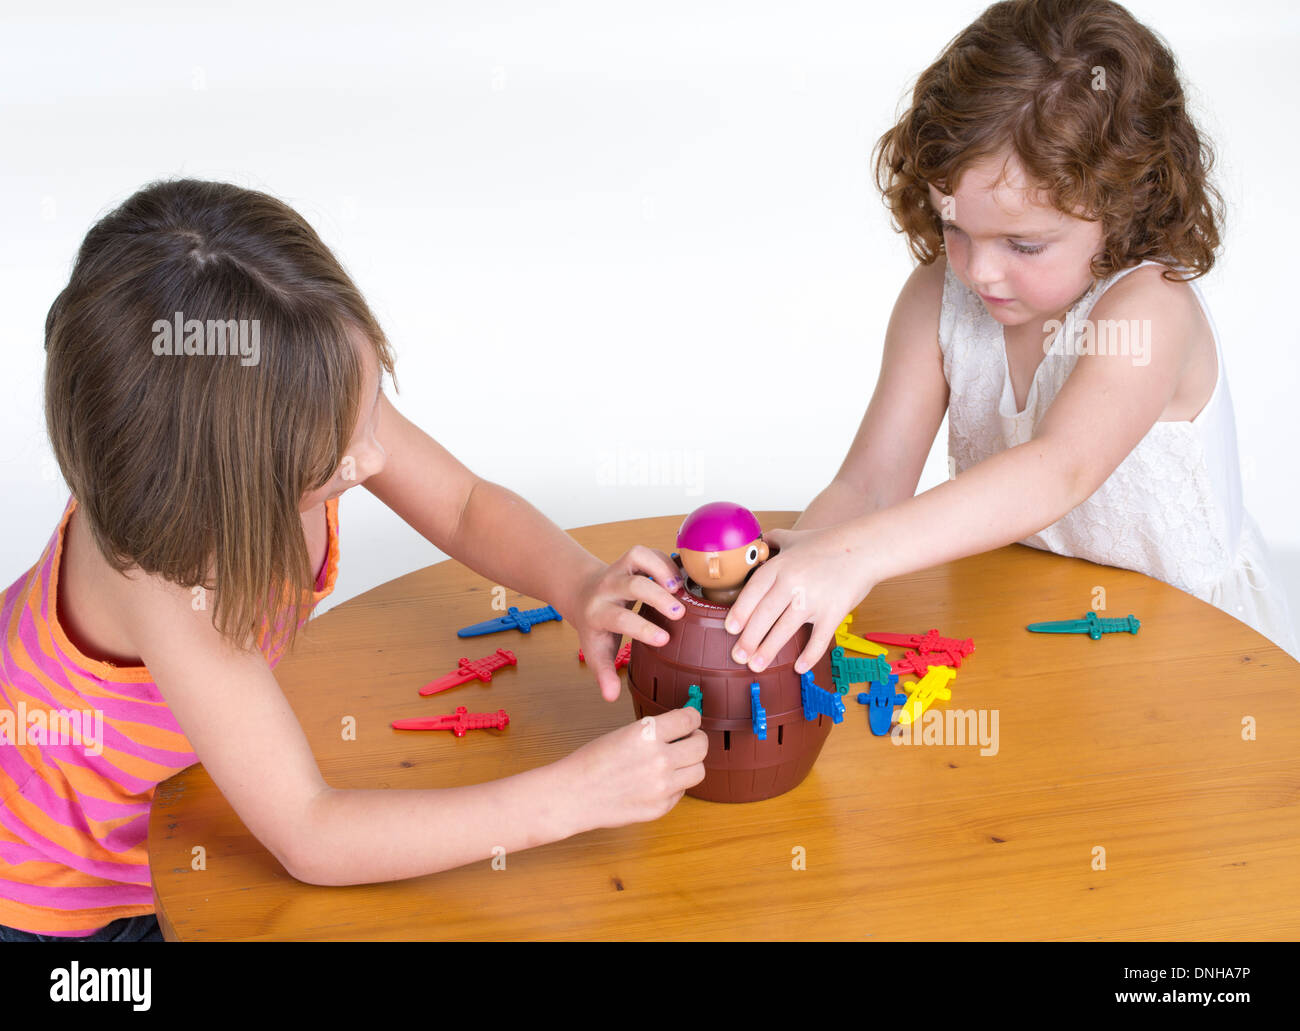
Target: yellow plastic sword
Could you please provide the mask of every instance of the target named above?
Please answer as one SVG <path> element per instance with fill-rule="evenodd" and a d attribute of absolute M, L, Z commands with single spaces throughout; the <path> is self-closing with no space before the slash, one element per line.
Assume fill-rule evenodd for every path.
<path fill-rule="evenodd" d="M 874 656 L 883 656 L 887 654 L 886 648 L 849 632 L 848 627 L 853 620 L 853 614 L 848 614 L 835 631 L 835 642 L 843 648 Z"/>
<path fill-rule="evenodd" d="M 945 686 L 956 676 L 956 671 L 951 667 L 937 665 L 930 668 L 922 679 L 911 685 L 902 685 L 910 691 L 908 701 L 900 712 L 899 721 L 900 725 L 908 725 L 918 720 L 935 700 L 946 701 L 952 698 L 952 691 Z"/>

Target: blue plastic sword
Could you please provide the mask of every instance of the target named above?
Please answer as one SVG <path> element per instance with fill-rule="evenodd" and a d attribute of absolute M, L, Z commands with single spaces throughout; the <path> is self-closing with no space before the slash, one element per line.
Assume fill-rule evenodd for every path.
<path fill-rule="evenodd" d="M 1083 619 L 1042 622 L 1028 625 L 1026 629 L 1032 632 L 1045 633 L 1086 633 L 1094 640 L 1099 640 L 1103 634 L 1121 632 L 1137 633 L 1140 626 L 1139 620 L 1131 614 L 1121 618 L 1099 618 L 1095 612 L 1088 612 Z"/>
<path fill-rule="evenodd" d="M 758 740 L 767 740 L 767 723 L 766 712 L 761 703 L 760 683 L 756 681 L 751 683 L 750 689 L 751 697 L 751 712 L 753 732 Z"/>
<path fill-rule="evenodd" d="M 523 611 L 513 606 L 508 609 L 507 615 L 463 628 L 457 631 L 458 637 L 472 637 L 495 633 L 512 629 L 516 629 L 523 633 L 529 633 L 533 625 L 548 621 L 562 621 L 561 615 L 550 605 Z"/>
<path fill-rule="evenodd" d="M 800 675 L 801 685 L 801 699 L 805 720 L 811 721 L 822 714 L 830 716 L 837 725 L 843 721 L 845 710 L 844 704 L 839 694 L 834 691 L 829 691 L 816 684 L 813 671 L 809 670 Z"/>

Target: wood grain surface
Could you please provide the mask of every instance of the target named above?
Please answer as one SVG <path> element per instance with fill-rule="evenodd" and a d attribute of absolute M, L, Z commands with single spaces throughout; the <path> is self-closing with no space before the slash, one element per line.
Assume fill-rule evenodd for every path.
<path fill-rule="evenodd" d="M 805 783 L 782 797 L 741 806 L 685 799 L 657 822 L 594 832 L 507 857 L 504 871 L 484 862 L 426 877 L 366 886 L 320 887 L 296 882 L 249 833 L 199 765 L 159 785 L 151 814 L 150 849 L 158 917 L 169 940 L 836 939 L 1294 940 L 1300 937 L 1300 666 L 1259 634 L 1208 604 L 1145 576 L 1015 545 L 879 584 L 856 610 L 854 628 L 974 637 L 976 647 L 936 709 L 983 711 L 988 730 L 996 713 L 996 754 L 978 743 L 904 744 L 869 733 L 865 708 L 846 695 L 847 711 Z M 450 560 L 391 581 L 314 619 L 275 672 L 331 785 L 340 788 L 429 788 L 491 780 L 543 764 L 634 718 L 626 685 L 617 703 L 606 703 L 576 657 L 577 635 L 567 622 L 464 641 L 455 629 L 502 614 L 491 607 L 492 584 Z M 638 542 L 670 551 L 681 515 L 574 529 L 573 536 L 607 562 Z M 1081 617 L 1098 587 L 1106 591 L 1106 616 L 1138 615 L 1141 632 L 1102 637 L 1030 634 L 1027 622 Z M 393 731 L 391 720 L 450 712 L 463 703 L 472 711 L 508 710 L 509 728 L 467 733 Z M 419 685 L 497 647 L 514 649 L 520 665 L 432 698 L 419 698 Z M 796 513 L 758 513 L 764 527 L 789 527 Z M 357 740 L 344 740 L 344 717 L 356 718 Z M 526 608 L 542 603 L 511 593 L 507 603 Z M 191 868 L 194 848 L 202 847 L 206 869 Z"/>

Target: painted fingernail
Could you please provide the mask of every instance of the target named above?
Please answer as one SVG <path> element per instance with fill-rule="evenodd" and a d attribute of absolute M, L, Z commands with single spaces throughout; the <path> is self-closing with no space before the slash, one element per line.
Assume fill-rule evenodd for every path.
<path fill-rule="evenodd" d="M 672 612 L 677 612 L 681 611 L 682 607 L 679 603 L 672 606 Z"/>
<path fill-rule="evenodd" d="M 679 586 L 681 582 L 677 579 L 673 579 L 667 582 L 667 589 L 671 591 L 676 590 Z"/>
<path fill-rule="evenodd" d="M 733 659 L 738 663 L 743 663 L 746 661 L 747 655 L 743 649 L 737 648 L 733 653 Z"/>

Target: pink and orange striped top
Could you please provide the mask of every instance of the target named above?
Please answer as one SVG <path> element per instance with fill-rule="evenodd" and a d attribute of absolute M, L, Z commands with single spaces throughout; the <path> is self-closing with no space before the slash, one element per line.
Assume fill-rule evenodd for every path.
<path fill-rule="evenodd" d="M 38 562 L 6 590 L 0 602 L 0 877 L 0 924 L 39 934 L 83 937 L 115 920 L 154 912 L 147 839 L 149 807 L 158 784 L 199 760 L 144 666 L 122 667 L 89 658 L 69 641 L 58 619 L 57 594 L 65 529 L 77 500 L 70 498 L 58 527 Z M 337 497 L 327 501 L 328 549 L 311 601 L 312 607 L 334 590 L 339 560 Z M 272 635 L 265 626 L 258 644 L 273 668 L 282 653 L 282 619 Z"/>

